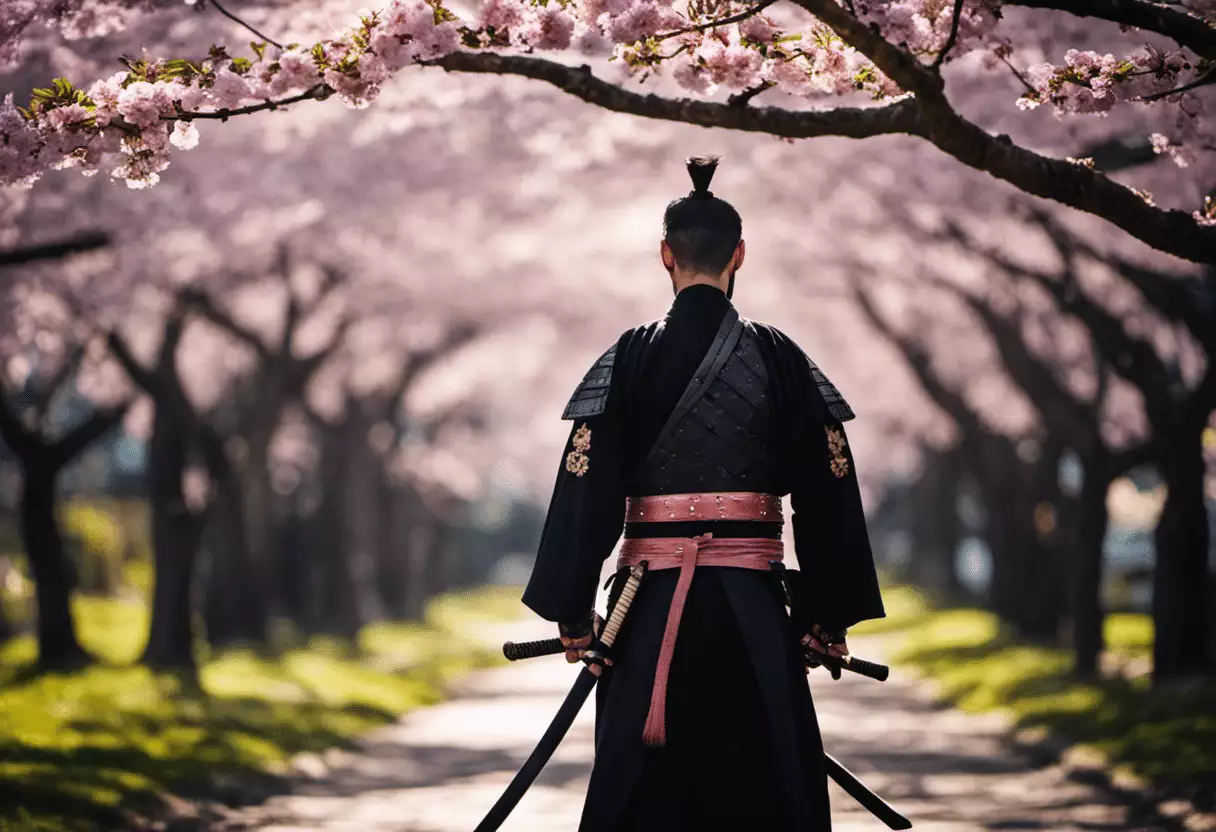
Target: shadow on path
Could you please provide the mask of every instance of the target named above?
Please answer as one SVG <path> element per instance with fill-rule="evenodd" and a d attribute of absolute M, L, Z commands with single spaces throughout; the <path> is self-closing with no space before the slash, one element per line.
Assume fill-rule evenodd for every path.
<path fill-rule="evenodd" d="M 301 782 L 294 792 L 235 815 L 226 828 L 287 832 L 471 832 L 538 740 L 573 680 L 576 670 L 554 657 L 472 675 L 450 701 L 412 714 L 400 723 L 372 732 L 356 754 L 343 755 L 321 776 Z M 1008 751 L 1000 741 L 1005 725 L 998 717 L 969 715 L 934 704 L 915 686 L 896 677 L 884 684 L 856 677 L 835 681 L 817 671 L 811 679 L 828 750 L 926 832 L 962 832 L 966 830 L 1055 830 L 1059 832 L 1154 829 L 1133 823 L 1118 799 L 1070 779 L 1057 767 L 1037 768 Z M 518 832 L 575 832 L 593 755 L 593 708 L 588 705 L 580 715 L 563 745 L 503 829 Z M 885 828 L 840 790 L 832 788 L 835 832 L 877 832 Z M 549 627 L 526 624 L 494 635 L 517 640 L 547 636 Z M 877 642 L 854 645 L 859 654 L 879 657 Z"/>

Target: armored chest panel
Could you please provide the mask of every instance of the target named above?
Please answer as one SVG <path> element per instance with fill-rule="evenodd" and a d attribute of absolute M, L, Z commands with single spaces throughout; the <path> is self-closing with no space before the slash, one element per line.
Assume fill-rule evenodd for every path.
<path fill-rule="evenodd" d="M 779 489 L 775 420 L 769 377 L 753 329 L 747 325 L 735 350 L 704 395 L 677 424 L 669 438 L 654 453 L 643 470 L 639 471 L 631 490 L 638 495 L 711 491 L 773 491 Z"/>

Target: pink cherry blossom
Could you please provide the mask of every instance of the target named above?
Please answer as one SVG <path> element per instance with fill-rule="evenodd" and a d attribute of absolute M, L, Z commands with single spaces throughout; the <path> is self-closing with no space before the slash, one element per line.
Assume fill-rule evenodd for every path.
<path fill-rule="evenodd" d="M 498 31 L 509 30 L 522 24 L 524 19 L 524 9 L 516 0 L 487 0 L 480 11 L 479 20 L 482 27 L 491 27 Z"/>
<path fill-rule="evenodd" d="M 617 43 L 631 43 L 646 37 L 682 27 L 682 18 L 669 5 L 651 0 L 636 0 L 619 14 L 607 13 L 606 31 L 610 38 Z"/>
<path fill-rule="evenodd" d="M 523 41 L 534 48 L 546 50 L 563 50 L 570 46 L 575 26 L 575 19 L 560 6 L 554 3 L 536 10 L 526 21 L 521 29 L 520 36 Z"/>
<path fill-rule="evenodd" d="M 119 95 L 116 108 L 119 114 L 128 122 L 137 127 L 148 128 L 158 124 L 162 116 L 172 113 L 172 100 L 164 83 L 159 82 L 155 84 L 144 81 L 137 81 L 126 87 Z"/>
<path fill-rule="evenodd" d="M 199 131 L 192 121 L 178 121 L 175 125 L 169 140 L 172 145 L 177 148 L 183 150 L 189 150 L 195 148 L 199 142 Z"/>

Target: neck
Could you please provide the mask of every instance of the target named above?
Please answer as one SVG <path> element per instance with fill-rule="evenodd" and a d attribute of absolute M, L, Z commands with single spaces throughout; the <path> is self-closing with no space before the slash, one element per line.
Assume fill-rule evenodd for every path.
<path fill-rule="evenodd" d="M 729 278 L 721 275 L 716 276 L 703 274 L 682 274 L 678 272 L 672 278 L 674 290 L 677 295 L 686 288 L 696 285 L 706 285 L 711 286 L 725 293 Z"/>

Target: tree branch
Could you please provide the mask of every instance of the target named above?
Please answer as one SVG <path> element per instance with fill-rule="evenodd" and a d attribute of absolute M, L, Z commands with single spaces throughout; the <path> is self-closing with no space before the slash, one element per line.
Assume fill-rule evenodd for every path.
<path fill-rule="evenodd" d="M 283 49 L 282 45 L 267 36 L 239 17 L 230 12 L 225 8 L 216 0 L 209 0 L 211 6 L 212 6 L 223 15 L 246 29 L 252 33 L 257 37 L 278 48 Z"/>
<path fill-rule="evenodd" d="M 935 146 L 964 164 L 1011 183 L 1026 193 L 1053 200 L 1105 219 L 1153 247 L 1199 263 L 1216 264 L 1216 227 L 1200 226 L 1187 211 L 1157 209 L 1132 190 L 1085 166 L 1046 157 L 1017 145 L 1005 135 L 993 136 L 957 113 L 945 97 L 940 76 L 918 62 L 909 52 L 899 49 L 832 0 L 792 0 L 832 28 L 839 36 L 867 57 L 902 88 L 916 95 L 928 138 Z M 1078 5 L 1090 0 L 1077 0 Z"/>
<path fill-rule="evenodd" d="M 108 246 L 111 241 L 109 233 L 98 231 L 89 231 L 56 242 L 26 246 L 0 251 L 0 267 L 21 265 L 38 261 L 59 259 L 72 254 L 90 251 Z"/>
<path fill-rule="evenodd" d="M 135 357 L 125 339 L 118 331 L 111 331 L 106 338 L 109 350 L 135 384 L 156 400 L 161 393 L 155 377 L 152 371 L 141 364 Z"/>
<path fill-rule="evenodd" d="M 25 460 L 42 446 L 41 438 L 27 428 L 20 418 L 10 407 L 10 401 L 11 391 L 0 377 L 0 438 L 20 459 Z"/>
<path fill-rule="evenodd" d="M 1040 210 L 1031 209 L 1030 215 L 1059 248 L 1067 246 L 1077 253 L 1104 265 L 1128 281 L 1150 305 L 1172 322 L 1182 323 L 1208 353 L 1209 357 L 1216 356 L 1216 319 L 1197 300 L 1195 293 L 1190 289 L 1201 279 L 1185 275 L 1172 275 L 1145 268 L 1116 255 L 1099 252 L 1086 242 L 1070 235 L 1056 220 Z"/>
<path fill-rule="evenodd" d="M 938 70 L 946 60 L 950 52 L 956 44 L 964 0 L 955 0 L 953 10 L 951 30 L 946 43 L 934 61 L 933 67 Z"/>
<path fill-rule="evenodd" d="M 63 437 L 50 446 L 53 457 L 53 464 L 59 468 L 63 467 L 112 429 L 122 420 L 133 402 L 126 401 L 114 407 L 101 410 L 95 410 L 86 421 L 72 429 Z"/>
<path fill-rule="evenodd" d="M 198 288 L 190 288 L 182 292 L 182 301 L 188 309 L 195 311 L 206 320 L 254 350 L 262 360 L 270 361 L 273 357 L 269 349 L 260 337 L 252 330 L 237 321 L 226 311 L 217 306 L 209 293 Z"/>
<path fill-rule="evenodd" d="M 162 116 L 161 119 L 167 121 L 190 121 L 202 119 L 212 119 L 226 121 L 231 117 L 250 114 L 268 110 L 274 110 L 306 100 L 325 100 L 333 94 L 333 89 L 326 84 L 321 83 L 300 94 L 279 100 L 268 100 L 260 104 L 232 109 L 223 109 L 212 112 L 178 111 L 171 115 Z"/>
<path fill-rule="evenodd" d="M 971 292 L 941 278 L 929 278 L 931 284 L 958 297 L 981 321 L 991 336 L 1006 372 L 1014 383 L 1018 385 L 1039 412 L 1047 431 L 1060 431 L 1068 442 L 1084 447 L 1100 444 L 1097 414 L 1093 406 L 1080 400 L 1067 390 L 1050 367 L 1029 349 L 1016 322 L 1001 315 L 989 304 Z"/>
<path fill-rule="evenodd" d="M 961 431 L 978 437 L 986 433 L 979 416 L 966 402 L 961 393 L 949 387 L 933 369 L 931 360 L 924 348 L 906 335 L 899 332 L 889 323 L 877 309 L 862 286 L 854 285 L 852 289 L 853 296 L 864 316 L 874 329 L 895 347 L 903 356 L 920 385 L 933 402 L 958 424 Z"/>
<path fill-rule="evenodd" d="M 771 81 L 764 81 L 755 86 L 729 96 L 727 103 L 730 106 L 742 107 L 748 105 L 750 101 L 760 94 L 775 86 L 775 83 Z"/>
<path fill-rule="evenodd" d="M 1095 344 L 1109 361 L 1114 371 L 1142 391 L 1151 421 L 1155 421 L 1154 412 L 1172 406 L 1173 400 L 1167 380 L 1168 371 L 1150 343 L 1128 334 L 1121 321 L 1082 291 L 1073 279 L 1071 290 L 1060 280 L 1013 262 L 997 251 L 988 248 L 983 255 L 1006 272 L 1029 280 L 1046 291 L 1060 307 L 1077 318 L 1090 332 Z M 1065 261 L 1065 273 L 1072 273 L 1073 250 L 1061 248 L 1061 255 Z"/>
<path fill-rule="evenodd" d="M 345 340 L 346 335 L 353 323 L 353 319 L 348 316 L 340 320 L 328 342 L 320 348 L 308 356 L 294 360 L 289 388 L 294 396 L 299 396 L 312 377 L 329 358 L 335 353 Z"/>
<path fill-rule="evenodd" d="M 777 0 L 761 0 L 763 1 L 734 15 L 725 18 L 709 21 L 682 29 L 654 36 L 656 40 L 662 41 L 685 34 L 704 31 L 715 28 L 741 22 L 754 16 L 775 3 Z"/>
<path fill-rule="evenodd" d="M 542 81 L 586 102 L 608 110 L 655 119 L 773 135 L 788 138 L 813 138 L 832 135 L 858 139 L 887 134 L 906 134 L 926 137 L 915 101 L 903 100 L 879 107 L 797 111 L 776 107 L 732 107 L 727 104 L 640 94 L 594 77 L 588 66 L 575 67 L 540 58 L 484 52 L 456 52 L 429 64 L 449 71 L 479 74 L 514 75 Z"/>
<path fill-rule="evenodd" d="M 77 345 L 52 376 L 46 380 L 34 394 L 34 406 L 40 422 L 46 418 L 47 411 L 56 395 L 78 369 L 85 355 L 85 347 Z"/>
<path fill-rule="evenodd" d="M 1140 100 L 1147 102 L 1154 102 L 1187 92 L 1192 90 L 1216 83 L 1216 70 L 1210 70 L 1191 82 L 1175 88 L 1146 96 Z"/>
<path fill-rule="evenodd" d="M 396 410 L 400 402 L 423 373 L 445 357 L 451 354 L 480 335 L 481 329 L 474 324 L 465 322 L 454 326 L 443 335 L 438 342 L 425 349 L 417 351 L 408 357 L 389 392 L 385 405 L 386 410 L 382 415 L 385 420 L 391 423 L 395 423 Z"/>
<path fill-rule="evenodd" d="M 1179 10 L 1148 0 L 1004 0 L 1004 4 L 1034 8 L 1059 10 L 1080 17 L 1091 17 L 1158 33 L 1204 57 L 1216 58 L 1216 30 L 1201 19 Z"/>
<path fill-rule="evenodd" d="M 938 72 L 922 63 L 911 53 L 887 41 L 878 30 L 852 14 L 833 0 L 791 0 L 829 27 L 846 42 L 871 60 L 875 66 L 906 91 L 914 94 L 923 101 L 937 99 L 945 102 L 943 80 Z"/>

